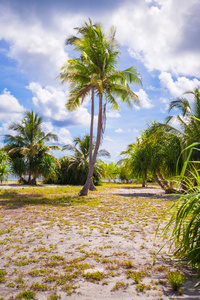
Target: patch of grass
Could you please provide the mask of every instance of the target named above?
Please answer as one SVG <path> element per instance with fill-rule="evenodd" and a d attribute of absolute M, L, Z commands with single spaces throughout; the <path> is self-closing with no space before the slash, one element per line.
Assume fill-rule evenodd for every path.
<path fill-rule="evenodd" d="M 40 247 L 36 249 L 33 250 L 33 252 L 49 252 L 50 254 L 51 250 L 46 249 L 45 245 L 44 247 Z"/>
<path fill-rule="evenodd" d="M 53 270 L 49 269 L 40 269 L 36 270 L 31 270 L 28 274 L 34 277 L 39 276 L 44 276 L 48 274 L 53 272 Z"/>
<path fill-rule="evenodd" d="M 56 293 L 53 294 L 48 296 L 47 299 L 48 300 L 57 300 L 61 298 L 61 296 L 56 294 Z"/>
<path fill-rule="evenodd" d="M 149 285 L 143 284 L 145 283 L 141 283 L 136 285 L 136 290 L 139 292 L 145 292 L 145 290 L 150 290 L 151 288 L 151 286 Z"/>
<path fill-rule="evenodd" d="M 130 278 L 134 280 L 137 285 L 141 279 L 146 275 L 146 272 L 144 271 L 138 271 L 128 270 L 125 272 L 127 279 Z"/>
<path fill-rule="evenodd" d="M 38 282 L 37 282 L 33 284 L 32 283 L 31 288 L 37 291 L 46 291 L 52 288 L 46 284 L 41 284 Z"/>
<path fill-rule="evenodd" d="M 124 268 L 129 269 L 134 267 L 134 263 L 133 265 L 132 261 L 126 260 L 128 261 L 124 261 L 122 264 Z"/>
<path fill-rule="evenodd" d="M 30 300 L 34 299 L 35 295 L 36 295 L 35 292 L 29 291 L 31 290 L 25 290 L 27 291 L 20 292 L 16 297 L 16 299 L 23 299 Z"/>
<path fill-rule="evenodd" d="M 168 269 L 168 267 L 166 266 L 158 266 L 153 268 L 155 269 L 153 270 L 161 272 L 169 270 Z"/>
<path fill-rule="evenodd" d="M 5 270 L 0 270 L 0 283 L 2 283 L 6 282 L 6 280 L 5 276 L 7 273 L 7 271 Z"/>
<path fill-rule="evenodd" d="M 14 282 L 10 282 L 5 286 L 9 287 L 13 287 L 14 288 L 15 287 L 15 283 Z"/>
<path fill-rule="evenodd" d="M 111 290 L 111 291 L 115 291 L 120 289 L 121 288 L 126 289 L 127 288 L 129 284 L 128 283 L 120 282 L 122 281 L 117 281 L 116 283 Z"/>
<path fill-rule="evenodd" d="M 17 289 L 18 288 L 25 287 L 26 285 L 25 281 L 23 277 L 24 276 L 23 273 L 20 273 L 18 277 L 15 279 Z"/>
<path fill-rule="evenodd" d="M 105 276 L 104 273 L 103 273 L 99 271 L 97 271 L 95 272 L 90 273 L 90 272 L 84 274 L 83 276 L 84 276 L 86 280 L 93 282 L 98 282 Z"/>
<path fill-rule="evenodd" d="M 76 288 L 80 287 L 79 286 L 69 285 L 64 285 L 66 286 L 62 287 L 62 290 L 66 292 L 67 292 L 68 295 L 72 295 L 70 294 L 75 293 Z"/>
<path fill-rule="evenodd" d="M 167 274 L 167 279 L 169 283 L 172 287 L 172 289 L 175 291 L 179 291 L 177 292 L 182 293 L 181 287 L 185 280 L 185 276 L 178 271 L 169 271 L 168 276 Z"/>

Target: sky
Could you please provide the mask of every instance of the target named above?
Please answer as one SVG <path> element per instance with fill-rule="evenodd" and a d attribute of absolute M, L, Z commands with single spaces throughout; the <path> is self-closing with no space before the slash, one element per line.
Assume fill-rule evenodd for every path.
<path fill-rule="evenodd" d="M 112 157 L 107 162 L 120 160 L 120 153 L 126 149 L 128 144 L 133 143 L 150 121 L 164 122 L 169 114 L 168 110 L 170 102 L 186 92 L 200 87 L 200 0 L 194 0 L 103 0 L 99 1 L 89 0 L 0 0 L 0 147 L 3 147 L 4 135 L 14 133 L 8 129 L 13 122 L 22 122 L 25 112 L 32 110 L 43 118 L 43 130 L 47 133 L 51 131 L 57 134 L 59 138 L 57 144 L 61 147 L 72 142 L 75 137 L 81 137 L 89 133 L 90 119 L 90 101 L 89 97 L 79 109 L 73 112 L 68 112 L 65 106 L 69 93 L 69 84 L 62 85 L 59 76 L 63 64 L 70 58 L 78 57 L 71 46 L 65 46 L 65 40 L 76 33 L 75 27 L 81 26 L 90 18 L 93 23 L 100 23 L 105 33 L 113 25 L 116 29 L 116 38 L 121 51 L 118 69 L 123 70 L 133 65 L 136 66 L 142 78 L 142 86 L 131 85 L 131 89 L 139 96 L 141 106 L 134 104 L 132 109 L 120 102 L 120 110 L 116 111 L 107 106 L 107 115 L 106 128 L 103 138 L 101 147 L 109 151 Z M 68 153 L 59 151 L 55 156 L 62 157 Z M 170 114 L 175 116 L 178 112 L 174 110 Z M 190 103 L 194 100 L 189 98 Z"/>

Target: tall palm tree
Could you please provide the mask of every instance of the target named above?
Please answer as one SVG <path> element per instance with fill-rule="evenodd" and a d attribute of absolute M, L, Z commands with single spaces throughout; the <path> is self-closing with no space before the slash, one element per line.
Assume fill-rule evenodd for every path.
<path fill-rule="evenodd" d="M 57 135 L 52 133 L 45 134 L 41 128 L 42 122 L 42 118 L 40 117 L 32 111 L 30 112 L 26 112 L 22 123 L 14 123 L 10 126 L 9 130 L 13 130 L 18 134 L 14 135 L 6 135 L 4 142 L 8 144 L 3 148 L 6 150 L 13 161 L 13 166 L 22 169 L 17 171 L 18 175 L 21 174 L 21 180 L 25 183 L 32 184 L 36 184 L 36 180 L 44 169 L 44 164 L 45 156 L 48 155 L 51 150 L 56 150 L 59 148 L 56 146 L 50 146 L 45 143 L 51 140 L 57 140 Z M 28 182 L 22 176 L 22 175 L 28 174 Z"/>
<path fill-rule="evenodd" d="M 87 195 L 91 180 L 98 151 L 103 133 L 105 129 L 106 107 L 107 102 L 111 104 L 112 108 L 119 109 L 119 105 L 116 100 L 116 97 L 120 99 L 131 107 L 133 101 L 139 103 L 139 100 L 137 96 L 130 88 L 128 83 L 134 83 L 141 84 L 141 80 L 136 68 L 134 66 L 122 71 L 115 70 L 119 59 L 119 48 L 115 39 L 115 31 L 113 27 L 110 30 L 108 36 L 105 36 L 100 25 L 93 25 L 90 19 L 89 24 L 85 23 L 84 27 L 76 28 L 79 34 L 81 34 L 81 38 L 73 37 L 67 40 L 67 44 L 72 44 L 81 55 L 79 59 L 69 60 L 67 64 L 63 67 L 62 72 L 60 76 L 63 82 L 67 81 L 71 82 L 70 92 L 70 96 L 66 105 L 69 110 L 73 110 L 80 106 L 86 95 L 91 91 L 92 93 L 90 140 L 90 156 L 88 177 L 84 186 L 80 192 L 81 195 Z M 96 93 L 99 99 L 98 104 L 99 108 L 97 130 L 97 136 L 94 150 L 92 151 L 93 123 L 94 115 L 94 94 Z M 105 95 L 106 100 L 103 106 L 103 95 Z"/>

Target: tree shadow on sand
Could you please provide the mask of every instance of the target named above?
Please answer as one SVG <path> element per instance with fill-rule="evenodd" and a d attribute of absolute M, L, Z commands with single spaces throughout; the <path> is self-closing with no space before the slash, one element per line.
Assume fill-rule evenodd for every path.
<path fill-rule="evenodd" d="M 176 201 L 180 196 L 177 194 L 166 194 L 163 190 L 159 188 L 149 187 L 141 188 L 143 187 L 122 187 L 124 188 L 117 189 L 115 190 L 115 194 L 118 196 L 124 197 L 139 198 L 151 198 L 160 199 L 160 198 L 168 200 L 172 200 Z"/>

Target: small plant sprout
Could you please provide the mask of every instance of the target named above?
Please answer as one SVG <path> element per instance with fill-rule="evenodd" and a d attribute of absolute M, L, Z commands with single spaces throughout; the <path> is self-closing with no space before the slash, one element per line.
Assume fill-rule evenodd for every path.
<path fill-rule="evenodd" d="M 111 291 L 115 291 L 121 289 L 119 288 L 126 289 L 127 288 L 129 284 L 127 283 L 122 282 L 118 281 L 116 283 L 111 290 Z"/>
<path fill-rule="evenodd" d="M 167 279 L 169 283 L 172 287 L 174 291 L 178 291 L 181 295 L 182 294 L 182 290 L 181 287 L 185 279 L 185 276 L 178 271 L 169 271 L 168 276 L 167 274 Z"/>

